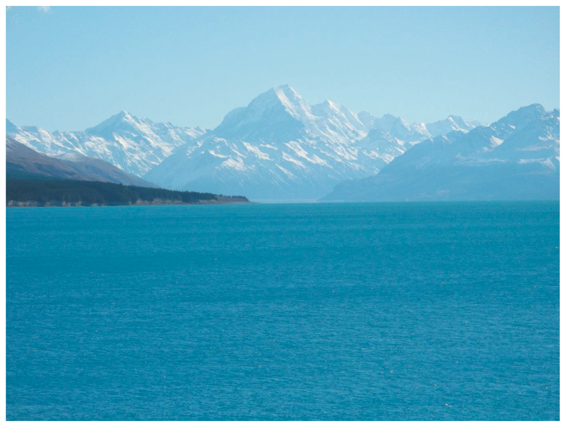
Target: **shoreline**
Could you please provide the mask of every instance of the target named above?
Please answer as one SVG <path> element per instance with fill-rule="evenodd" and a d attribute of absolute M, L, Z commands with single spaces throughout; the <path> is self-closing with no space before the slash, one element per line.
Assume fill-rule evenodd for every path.
<path fill-rule="evenodd" d="M 81 202 L 75 203 L 41 204 L 40 203 L 31 201 L 27 202 L 17 202 L 11 201 L 6 203 L 6 208 L 64 208 L 83 207 L 87 208 L 94 207 L 122 207 L 126 206 L 131 207 L 154 206 L 176 206 L 193 205 L 193 206 L 212 205 L 258 204 L 256 203 L 247 201 L 205 201 L 193 203 L 175 202 L 176 201 L 166 202 L 147 202 L 124 204 L 82 204 Z"/>

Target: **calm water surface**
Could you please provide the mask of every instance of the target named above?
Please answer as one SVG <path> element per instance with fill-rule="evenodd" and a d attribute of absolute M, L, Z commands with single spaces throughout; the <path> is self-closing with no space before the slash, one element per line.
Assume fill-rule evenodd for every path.
<path fill-rule="evenodd" d="M 347 419 L 352 420 L 559 419 L 559 203 L 500 203 L 408 204 L 339 204 L 7 209 L 7 419 L 114 420 Z"/>

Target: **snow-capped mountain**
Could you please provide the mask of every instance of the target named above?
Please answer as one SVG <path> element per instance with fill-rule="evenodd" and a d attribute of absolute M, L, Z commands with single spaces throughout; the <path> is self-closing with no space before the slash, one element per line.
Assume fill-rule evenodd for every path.
<path fill-rule="evenodd" d="M 81 132 L 64 132 L 56 131 L 52 133 L 44 129 L 33 126 L 25 126 L 19 127 L 7 120 L 7 134 L 19 142 L 39 152 L 50 155 L 58 155 L 66 153 L 75 153 L 94 158 L 101 159 L 127 172 L 137 176 L 141 176 L 160 163 L 173 152 L 176 147 L 194 141 L 206 132 L 200 128 L 176 127 L 169 123 L 155 123 L 148 119 L 139 119 L 124 111 L 95 126 Z"/>
<path fill-rule="evenodd" d="M 223 121 L 213 132 L 216 137 L 227 139 L 238 139 L 253 142 L 261 141 L 284 142 L 295 139 L 323 139 L 329 142 L 346 144 L 362 137 L 367 130 L 354 113 L 343 107 L 328 100 L 320 104 L 311 106 L 290 86 L 285 85 L 273 88 L 255 98 L 247 107 L 237 108 L 226 115 Z"/>
<path fill-rule="evenodd" d="M 6 141 L 6 179 L 56 179 L 109 182 L 142 187 L 157 187 L 155 185 L 123 171 L 102 160 L 86 157 L 76 153 L 67 153 L 52 157 L 38 152 L 22 144 L 7 136 Z"/>
<path fill-rule="evenodd" d="M 366 123 L 371 123 L 371 129 L 376 129 L 382 132 L 390 134 L 401 140 L 413 145 L 431 136 L 424 124 L 416 124 L 410 125 L 402 118 L 387 114 L 380 118 L 374 117 L 368 113 L 364 113 Z"/>
<path fill-rule="evenodd" d="M 139 119 L 126 112 L 122 112 L 93 127 L 81 132 L 51 132 L 32 126 L 18 127 L 7 120 L 7 134 L 28 147 L 49 155 L 73 153 L 104 160 L 126 171 L 166 188 L 184 190 L 207 191 L 232 195 L 244 194 L 255 200 L 315 200 L 327 194 L 340 182 L 374 175 L 395 158 L 414 145 L 435 135 L 447 133 L 455 130 L 466 132 L 476 125 L 454 116 L 432 124 L 409 124 L 401 118 L 388 115 L 379 118 L 365 112 L 357 114 L 342 106 L 328 100 L 312 106 L 289 85 L 274 87 L 255 98 L 247 107 L 237 108 L 226 115 L 221 124 L 212 131 L 207 132 L 200 128 L 186 128 L 173 126 L 169 123 L 155 123 L 148 119 Z"/>
<path fill-rule="evenodd" d="M 209 191 L 226 194 L 244 194 L 253 200 L 304 200 L 320 198 L 341 181 L 374 175 L 395 157 L 403 153 L 411 146 L 430 137 L 425 125 L 408 125 L 404 120 L 391 116 L 376 118 L 367 113 L 356 114 L 346 108 L 328 100 L 320 104 L 310 105 L 291 86 L 286 85 L 273 88 L 255 98 L 247 107 L 238 108 L 228 113 L 220 125 L 200 139 L 197 145 L 190 143 L 180 147 L 162 163 L 143 177 L 163 187 L 182 190 Z"/>
<path fill-rule="evenodd" d="M 483 124 L 477 121 L 467 122 L 459 116 L 454 116 L 450 115 L 447 119 L 424 125 L 431 137 L 435 137 L 441 135 L 445 135 L 453 131 L 457 131 L 459 132 L 466 133 L 479 126 L 482 126 Z"/>
<path fill-rule="evenodd" d="M 377 175 L 364 179 L 347 181 L 337 186 L 334 191 L 322 200 L 329 201 L 389 201 L 412 200 L 504 200 L 559 199 L 560 139 L 560 114 L 558 109 L 547 113 L 541 105 L 535 104 L 515 111 L 489 126 L 478 127 L 467 132 L 457 131 L 435 137 L 413 147 L 401 156 L 396 158 Z"/>
<path fill-rule="evenodd" d="M 377 129 L 383 132 L 389 133 L 402 140 L 408 142 L 412 145 L 426 139 L 440 135 L 445 135 L 453 131 L 458 131 L 466 133 L 478 126 L 486 126 L 478 121 L 468 122 L 458 116 L 449 115 L 446 119 L 437 121 L 432 123 L 414 123 L 410 125 L 402 118 L 387 114 L 380 118 L 373 116 L 367 112 L 362 112 L 358 114 L 358 118 L 370 129 Z"/>

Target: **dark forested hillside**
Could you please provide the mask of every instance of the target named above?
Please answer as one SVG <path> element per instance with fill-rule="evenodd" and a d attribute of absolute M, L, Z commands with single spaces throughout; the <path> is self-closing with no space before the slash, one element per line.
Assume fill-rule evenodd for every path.
<path fill-rule="evenodd" d="M 216 203 L 248 203 L 247 198 L 237 196 L 233 197 L 223 196 L 207 193 L 173 191 L 157 188 L 148 188 L 93 181 L 8 179 L 6 189 L 6 202 L 8 206 L 81 206 L 104 205 L 111 206 L 141 204 L 179 204 Z"/>

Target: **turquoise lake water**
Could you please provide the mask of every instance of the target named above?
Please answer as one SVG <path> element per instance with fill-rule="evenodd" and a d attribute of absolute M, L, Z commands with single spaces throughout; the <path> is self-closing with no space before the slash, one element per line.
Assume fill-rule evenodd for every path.
<path fill-rule="evenodd" d="M 559 203 L 490 203 L 321 204 L 7 209 L 7 418 L 13 420 L 450 420 L 559 420 Z"/>

